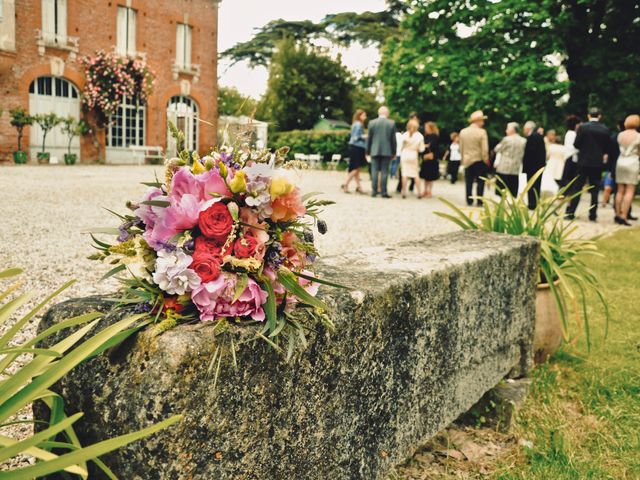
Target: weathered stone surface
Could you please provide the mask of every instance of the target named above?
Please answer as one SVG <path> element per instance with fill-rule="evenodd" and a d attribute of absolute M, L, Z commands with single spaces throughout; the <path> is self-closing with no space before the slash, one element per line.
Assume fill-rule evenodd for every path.
<path fill-rule="evenodd" d="M 207 370 L 214 350 L 211 324 L 181 326 L 154 338 L 148 330 L 115 351 L 82 365 L 58 386 L 67 400 L 68 412 L 85 411 L 78 430 L 85 444 L 139 428 L 179 412 L 187 418 L 178 426 L 103 458 L 122 479 L 239 479 L 374 480 L 384 478 L 385 471 L 411 454 L 416 446 L 449 424 L 507 375 L 520 375 L 530 368 L 534 318 L 535 273 L 538 261 L 538 244 L 530 239 L 463 231 L 391 248 L 370 249 L 351 255 L 323 260 L 322 275 L 357 287 L 353 292 L 325 289 L 324 297 L 335 309 L 332 316 L 338 330 L 331 334 L 320 327 L 309 337 L 309 348 L 287 365 L 263 343 L 245 344 L 238 353 L 238 370 L 223 367 L 216 391 Z M 109 305 L 95 297 L 62 303 L 44 317 L 41 329 L 71 315 L 95 309 L 106 311 Z M 103 321 L 110 324 L 123 314 L 108 313 Z M 41 406 L 35 414 L 44 419 Z"/>

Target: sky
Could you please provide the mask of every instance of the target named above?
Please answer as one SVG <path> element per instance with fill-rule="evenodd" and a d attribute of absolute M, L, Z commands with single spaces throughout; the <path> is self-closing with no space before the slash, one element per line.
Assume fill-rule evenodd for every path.
<path fill-rule="evenodd" d="M 359 12 L 384 10 L 385 0 L 222 0 L 219 11 L 219 34 L 218 45 L 220 53 L 239 42 L 247 41 L 253 37 L 254 30 L 275 19 L 320 21 L 326 14 L 350 11 Z M 221 60 L 219 66 L 219 84 L 223 86 L 234 86 L 244 94 L 258 98 L 265 92 L 268 75 L 266 68 L 252 69 L 244 62 L 231 66 L 227 60 Z M 379 58 L 377 49 L 353 46 L 348 49 L 335 49 L 336 54 L 340 50 L 344 64 L 353 71 L 374 71 Z"/>

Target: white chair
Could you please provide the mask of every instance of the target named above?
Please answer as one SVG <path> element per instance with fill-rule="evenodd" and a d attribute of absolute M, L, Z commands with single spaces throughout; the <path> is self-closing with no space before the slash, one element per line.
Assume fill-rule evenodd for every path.
<path fill-rule="evenodd" d="M 308 161 L 311 167 L 314 168 L 319 168 L 321 163 L 321 158 L 322 158 L 320 154 L 312 154 L 308 155 Z"/>
<path fill-rule="evenodd" d="M 330 169 L 331 169 L 335 170 L 339 164 L 342 159 L 342 155 L 340 154 L 332 154 L 330 163 L 329 165 Z"/>

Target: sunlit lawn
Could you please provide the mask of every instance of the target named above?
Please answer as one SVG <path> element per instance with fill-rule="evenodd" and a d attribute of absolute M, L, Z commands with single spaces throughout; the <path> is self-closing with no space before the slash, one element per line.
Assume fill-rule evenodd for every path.
<path fill-rule="evenodd" d="M 602 339 L 604 317 L 594 301 L 592 315 L 594 344 L 589 355 L 584 341 L 579 341 L 573 346 L 567 346 L 548 364 L 538 368 L 533 375 L 534 381 L 531 394 L 520 412 L 515 432 L 518 437 L 532 442 L 532 448 L 519 446 L 501 460 L 492 478 L 503 480 L 512 479 L 542 480 L 555 479 L 640 479 L 640 230 L 634 228 L 600 240 L 599 245 L 604 257 L 590 260 L 591 267 L 597 271 L 603 281 L 610 304 L 611 320 L 608 338 Z"/>

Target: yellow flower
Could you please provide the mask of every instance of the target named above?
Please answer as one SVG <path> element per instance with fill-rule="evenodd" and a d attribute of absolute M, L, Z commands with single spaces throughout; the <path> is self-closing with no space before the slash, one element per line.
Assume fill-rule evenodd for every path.
<path fill-rule="evenodd" d="M 296 187 L 285 177 L 277 177 L 272 179 L 270 190 L 271 198 L 273 199 L 289 194 Z"/>
<path fill-rule="evenodd" d="M 223 264 L 229 264 L 233 266 L 233 267 L 246 269 L 248 271 L 257 271 L 261 268 L 262 264 L 260 261 L 252 257 L 246 258 L 241 259 L 233 256 L 228 255 L 223 258 Z"/>
<path fill-rule="evenodd" d="M 229 183 L 229 187 L 232 193 L 239 193 L 246 192 L 247 187 L 246 180 L 246 175 L 244 171 L 241 170 L 236 172 L 233 178 Z"/>
<path fill-rule="evenodd" d="M 192 173 L 196 175 L 206 172 L 205 168 L 200 161 L 196 159 L 193 163 L 192 168 Z"/>
<path fill-rule="evenodd" d="M 222 177 L 225 178 L 227 177 L 228 171 L 226 166 L 221 160 L 219 163 L 219 172 Z"/>

